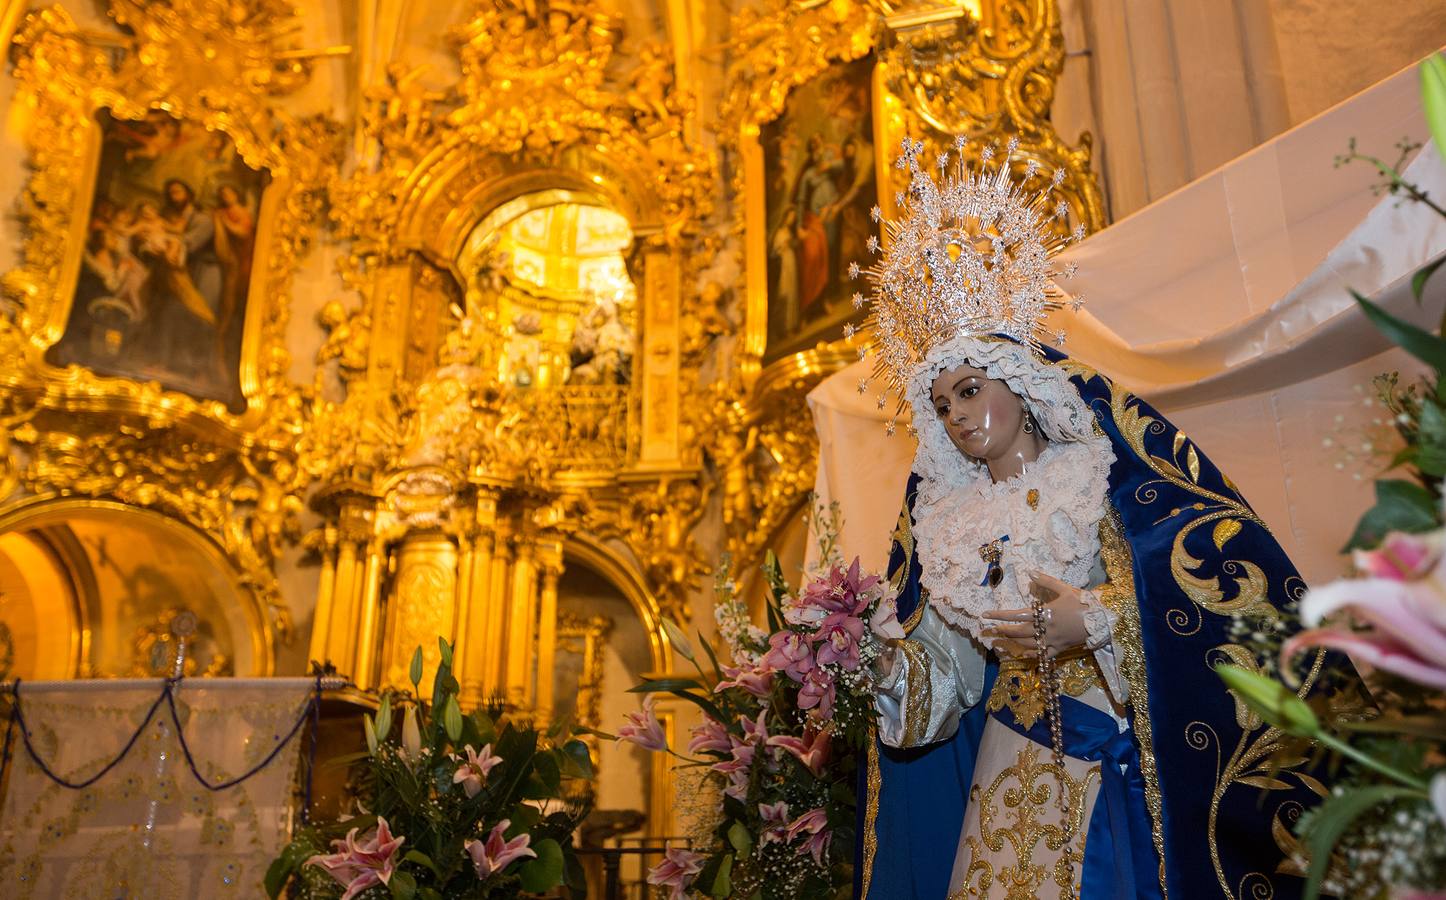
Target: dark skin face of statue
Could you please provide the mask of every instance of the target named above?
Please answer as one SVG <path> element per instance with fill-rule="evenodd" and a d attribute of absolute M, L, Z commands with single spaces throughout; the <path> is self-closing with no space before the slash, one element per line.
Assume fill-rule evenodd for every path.
<path fill-rule="evenodd" d="M 965 455 L 987 465 L 994 482 L 1002 481 L 1019 475 L 1027 465 L 1035 461 L 1044 449 L 1045 439 L 1036 427 L 1031 434 L 1024 431 L 1025 415 L 1023 403 L 1003 382 L 990 379 L 984 371 L 966 364 L 940 373 L 934 380 L 931 390 L 931 401 L 952 442 Z"/>

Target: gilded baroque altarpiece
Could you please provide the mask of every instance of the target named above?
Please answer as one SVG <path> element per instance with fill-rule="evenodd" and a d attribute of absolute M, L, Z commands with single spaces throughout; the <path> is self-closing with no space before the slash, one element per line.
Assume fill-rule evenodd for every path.
<path fill-rule="evenodd" d="M 885 161 L 902 135 L 968 134 L 974 148 L 1019 137 L 1018 161 L 1063 170 L 1073 220 L 1091 230 L 1105 224 L 1086 135 L 1073 147 L 1055 135 L 1048 114 L 1064 51 L 1054 0 L 882 3 L 764 1 L 732 17 L 722 110 L 701 115 L 664 45 L 625 46 L 623 20 L 591 5 L 474 0 L 445 35 L 460 77 L 444 88 L 393 62 L 363 84 L 353 124 L 287 112 L 320 59 L 353 51 L 300 45 L 297 8 L 281 0 L 109 1 L 114 30 L 82 29 L 60 5 L 18 17 L 11 53 L 33 171 L 22 204 L 26 240 L 22 266 L 4 276 L 6 315 L 0 322 L 0 522 L 11 528 L 56 502 L 144 512 L 187 526 L 224 561 L 251 610 L 260 673 L 293 629 L 276 581 L 278 560 L 299 541 L 316 564 L 317 604 L 308 652 L 369 686 L 399 682 L 414 645 L 435 656 L 435 634 L 454 638 L 466 698 L 495 696 L 544 713 L 553 706 L 552 657 L 558 636 L 557 583 L 571 560 L 600 571 L 629 599 L 650 636 L 654 668 L 669 666 L 662 618 L 689 619 L 692 590 L 707 565 L 693 533 L 716 495 L 728 547 L 745 567 L 796 518 L 812 482 L 817 449 L 803 395 L 855 356 L 866 334 L 769 358 L 769 237 L 762 133 L 778 124 L 793 91 L 844 65 L 866 66 L 870 130 L 851 141 L 856 175 L 869 176 L 885 208 L 899 186 Z M 164 382 L 47 363 L 47 352 L 63 339 L 84 265 L 105 249 L 95 188 L 107 151 L 104 120 L 134 131 L 122 154 L 126 172 L 168 158 L 164 134 L 216 135 L 266 187 L 213 203 L 216 220 L 250 202 L 253 265 L 246 286 L 237 377 L 244 404 L 206 400 Z M 563 204 L 601 208 L 624 219 L 633 240 L 624 252 L 634 338 L 627 377 L 584 385 L 508 378 L 507 348 L 520 332 L 549 331 L 568 303 L 545 304 L 510 278 L 497 246 L 502 217 Z M 312 384 L 295 381 L 285 341 L 295 272 L 322 231 L 340 251 L 338 297 L 322 304 L 316 321 L 325 332 Z M 140 203 L 112 229 L 145 246 L 170 296 L 204 320 L 200 275 L 179 260 L 173 238 Z M 738 248 L 744 277 L 735 291 L 707 279 L 716 256 Z M 137 636 L 137 648 L 156 646 L 154 630 Z M 701 136 L 715 126 L 718 152 Z M 318 525 L 301 535 L 307 509 Z"/>

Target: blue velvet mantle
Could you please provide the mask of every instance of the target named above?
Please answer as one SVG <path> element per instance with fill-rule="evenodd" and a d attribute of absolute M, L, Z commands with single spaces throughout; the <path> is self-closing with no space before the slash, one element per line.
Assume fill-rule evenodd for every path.
<path fill-rule="evenodd" d="M 1166 894 L 1175 899 L 1271 897 L 1280 900 L 1300 896 L 1302 878 L 1278 873 L 1293 818 L 1318 800 L 1312 776 L 1288 769 L 1271 775 L 1264 757 L 1273 737 L 1259 722 L 1241 714 L 1211 667 L 1227 659 L 1231 613 L 1243 607 L 1265 614 L 1304 592 L 1305 585 L 1278 543 L 1231 483 L 1197 447 L 1147 404 L 1087 368 L 1046 349 L 1049 361 L 1065 367 L 1111 443 L 1117 459 L 1109 475 L 1109 497 L 1130 552 L 1138 609 L 1138 648 L 1142 653 L 1146 703 L 1139 702 L 1132 684 L 1131 719 L 1151 798 L 1148 834 Z M 945 899 L 985 714 L 982 702 L 966 714 L 955 737 L 925 748 L 898 750 L 876 745 L 861 772 L 856 894 L 872 900 Z M 900 618 L 908 624 L 928 598 L 919 585 L 920 567 L 906 528 L 900 528 L 891 551 L 890 574 L 904 582 L 898 601 Z M 1092 883 L 1086 876 L 1083 897 L 1117 897 L 1116 886 Z M 910 515 L 919 479 L 910 476 L 903 515 Z M 1138 888 L 1138 896 L 1160 896 L 1160 881 Z"/>

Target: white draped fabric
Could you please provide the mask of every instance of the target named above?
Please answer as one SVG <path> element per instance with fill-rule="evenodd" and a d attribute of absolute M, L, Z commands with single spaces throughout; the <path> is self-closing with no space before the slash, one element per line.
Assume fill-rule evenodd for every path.
<path fill-rule="evenodd" d="M 1085 312 L 1059 315 L 1056 325 L 1068 331 L 1067 351 L 1150 401 L 1192 437 L 1242 489 L 1309 581 L 1335 577 L 1342 567 L 1338 553 L 1360 513 L 1372 503 L 1370 479 L 1381 469 L 1389 415 L 1370 402 L 1372 377 L 1391 370 L 1417 371 L 1360 314 L 1346 288 L 1374 298 L 1396 315 L 1434 329 L 1446 304 L 1446 276 L 1435 279 L 1422 305 L 1413 300 L 1408 282 L 1418 267 L 1446 253 L 1446 222 L 1423 206 L 1371 192 L 1380 176 L 1363 162 L 1337 168 L 1333 162 L 1354 137 L 1362 151 L 1395 161 L 1394 141 L 1426 138 L 1416 71 L 1411 67 L 1083 241 L 1064 255 L 1080 269 L 1063 287 L 1086 298 Z M 886 436 L 873 392 L 860 396 L 855 386 L 873 362 L 868 359 L 825 380 L 808 397 L 821 445 L 816 487 L 821 497 L 839 502 L 843 517 L 842 552 L 882 569 L 915 448 L 912 439 Z M 1446 165 L 1430 144 L 1409 162 L 1404 175 L 1435 197 L 1446 196 Z"/>
<path fill-rule="evenodd" d="M 63 898 L 153 900 L 265 896 L 262 881 L 267 866 L 287 840 L 294 778 L 302 745 L 293 739 L 260 773 L 234 787 L 214 792 L 199 785 L 184 759 L 169 710 L 163 701 L 122 762 L 87 788 L 72 789 L 56 784 L 33 762 L 17 732 L 12 736 L 11 761 L 0 824 L 0 897 L 51 900 Z M 266 758 L 305 711 L 316 682 L 300 679 L 202 679 L 182 681 L 175 691 L 177 711 L 196 765 L 209 784 L 218 784 L 246 772 Z M 120 753 L 162 691 L 163 680 L 25 682 L 21 687 L 22 710 L 37 755 L 58 777 L 77 783 L 92 777 Z"/>

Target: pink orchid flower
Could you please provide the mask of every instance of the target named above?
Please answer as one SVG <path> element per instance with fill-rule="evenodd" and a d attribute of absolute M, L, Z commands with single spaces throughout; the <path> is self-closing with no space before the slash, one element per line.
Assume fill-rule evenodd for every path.
<path fill-rule="evenodd" d="M 707 857 L 683 848 L 669 848 L 665 853 L 663 861 L 649 871 L 647 878 L 647 884 L 668 888 L 668 900 L 682 900 L 689 883 L 701 870 Z"/>
<path fill-rule="evenodd" d="M 766 653 L 762 661 L 764 666 L 775 671 L 782 671 L 794 681 L 802 682 L 806 674 L 816 667 L 812 647 L 799 633 L 784 630 L 773 634 L 769 639 L 770 650 Z"/>
<path fill-rule="evenodd" d="M 823 768 L 830 758 L 831 740 L 829 732 L 818 729 L 806 729 L 805 734 L 802 738 L 791 735 L 778 735 L 768 738 L 767 745 L 771 747 L 780 747 L 795 756 L 815 777 L 822 776 Z"/>
<path fill-rule="evenodd" d="M 453 784 L 461 783 L 468 798 L 474 798 L 481 790 L 491 770 L 503 762 L 503 758 L 492 753 L 492 746 L 489 742 L 478 752 L 470 745 L 465 746 L 466 761 L 461 764 L 454 774 Z M 454 753 L 453 758 L 457 759 Z"/>
<path fill-rule="evenodd" d="M 650 694 L 645 696 L 641 710 L 628 713 L 625 718 L 625 724 L 617 730 L 617 739 L 632 742 L 648 750 L 655 751 L 663 751 L 668 750 L 666 736 L 654 710 L 655 698 Z"/>
<path fill-rule="evenodd" d="M 723 666 L 723 674 L 727 680 L 719 682 L 714 689 L 715 693 L 733 687 L 738 687 L 756 697 L 763 698 L 768 697 L 771 693 L 773 682 L 773 672 L 764 667 L 752 668 Z"/>
<path fill-rule="evenodd" d="M 866 625 L 861 619 L 841 613 L 833 613 L 824 620 L 817 634 L 819 641 L 816 657 L 819 666 L 837 664 L 849 672 L 859 667 L 859 642 L 865 633 Z"/>
<path fill-rule="evenodd" d="M 799 854 L 807 852 L 812 854 L 816 864 L 823 865 L 823 857 L 827 852 L 831 839 L 831 832 L 827 827 L 827 815 L 825 809 L 819 808 L 805 813 L 788 826 L 787 839 L 791 842 L 800 835 L 809 835 L 809 839 L 799 847 Z"/>
<path fill-rule="evenodd" d="M 826 721 L 831 719 L 835 697 L 835 687 L 831 676 L 823 669 L 814 669 L 807 674 L 798 693 L 798 707 L 805 710 L 812 710 L 815 717 Z"/>
<path fill-rule="evenodd" d="M 760 847 L 776 842 L 783 843 L 788 840 L 788 833 L 789 806 L 786 801 L 779 801 L 772 804 L 759 804 L 760 817 L 765 826 L 759 841 Z"/>
<path fill-rule="evenodd" d="M 688 745 L 688 753 L 693 754 L 709 751 L 727 753 L 731 748 L 731 742 L 726 729 L 722 723 L 708 716 L 704 716 L 703 721 L 691 729 L 692 737 Z"/>
<path fill-rule="evenodd" d="M 1301 619 L 1309 629 L 1291 637 L 1282 647 L 1282 658 L 1287 661 L 1309 646 L 1343 651 L 1359 662 L 1430 687 L 1446 690 L 1446 563 L 1440 535 L 1418 536 L 1395 533 L 1388 535 L 1379 549 L 1356 554 L 1357 568 L 1372 577 L 1340 580 L 1308 592 L 1300 604 Z M 1342 614 L 1340 619 L 1323 626 L 1324 620 Z"/>
<path fill-rule="evenodd" d="M 378 817 L 376 826 L 362 842 L 357 840 L 358 828 L 351 829 L 344 840 L 334 840 L 331 845 L 340 852 L 327 855 L 317 855 L 307 860 L 306 865 L 316 865 L 325 869 L 345 890 L 341 900 L 351 900 L 372 886 L 388 884 L 396 866 L 396 853 L 406 838 L 393 836 L 385 818 Z"/>
<path fill-rule="evenodd" d="M 503 835 L 510 825 L 510 820 L 504 819 L 493 828 L 485 841 L 473 839 L 465 843 L 464 849 L 473 861 L 479 880 L 485 880 L 493 874 L 501 871 L 514 861 L 521 858 L 536 857 L 536 852 L 530 849 L 530 834 L 525 832 L 510 840 L 506 840 Z"/>

